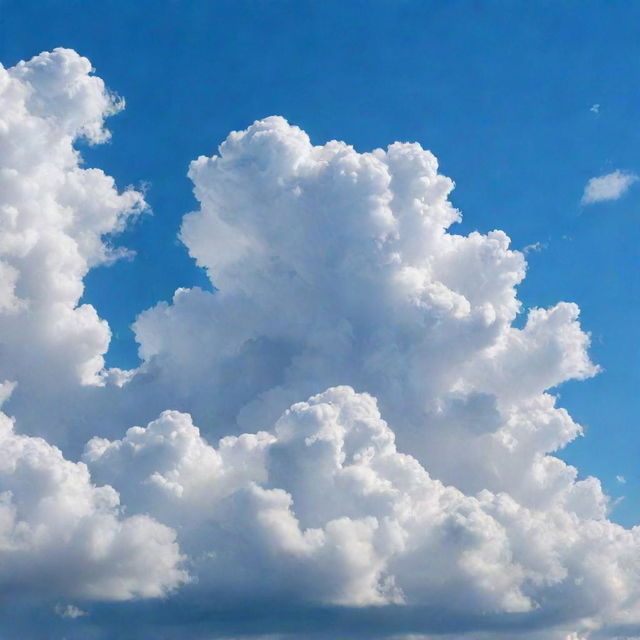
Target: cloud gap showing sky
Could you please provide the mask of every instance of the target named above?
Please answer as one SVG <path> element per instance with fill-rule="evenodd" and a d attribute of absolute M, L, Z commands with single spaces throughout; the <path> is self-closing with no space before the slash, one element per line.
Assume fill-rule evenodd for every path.
<path fill-rule="evenodd" d="M 514 638 L 580 640 L 632 635 L 640 623 L 640 531 L 610 521 L 611 502 L 599 483 L 553 455 L 584 432 L 559 402 L 556 387 L 569 380 L 585 380 L 600 372 L 589 356 L 590 336 L 579 324 L 579 307 L 569 301 L 527 311 L 524 325 L 513 325 L 523 308 L 516 294 L 528 264 L 503 231 L 455 233 L 462 214 L 448 200 L 455 183 L 439 173 L 437 158 L 417 143 L 397 143 L 362 154 L 340 140 L 313 145 L 305 132 L 278 115 L 258 120 L 192 161 L 188 171 L 198 207 L 184 216 L 178 238 L 211 281 L 212 288 L 184 288 L 140 314 L 133 324 L 142 364 L 130 370 L 104 366 L 111 330 L 92 305 L 81 301 L 88 271 L 127 256 L 116 237 L 147 208 L 142 191 L 118 186 L 101 169 L 85 167 L 76 142 L 99 144 L 110 139 L 104 121 L 125 106 L 92 71 L 90 62 L 71 49 L 57 49 L 0 71 L 0 327 L 2 332 L 0 448 L 0 581 L 19 637 L 39 637 L 32 625 L 34 612 L 70 637 L 113 638 L 113 624 L 127 623 L 132 638 L 164 633 L 159 610 L 175 611 L 182 637 L 326 635 L 326 624 L 357 637 Z M 242 626 L 243 608 L 263 612 L 262 629 Z M 599 183 L 585 191 L 591 202 L 616 197 Z"/>

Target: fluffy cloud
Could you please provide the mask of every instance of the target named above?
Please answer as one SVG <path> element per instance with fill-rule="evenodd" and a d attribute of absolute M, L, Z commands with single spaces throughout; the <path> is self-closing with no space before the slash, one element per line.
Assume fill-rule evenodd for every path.
<path fill-rule="evenodd" d="M 289 408 L 269 432 L 221 439 L 218 449 L 208 446 L 187 415 L 168 411 L 145 428 L 132 427 L 121 441 L 91 440 L 84 457 L 96 479 L 116 485 L 130 509 L 147 510 L 160 520 L 186 529 L 183 547 L 195 561 L 199 585 L 218 600 L 234 593 L 250 594 L 253 600 L 278 596 L 283 600 L 353 606 L 392 604 L 435 606 L 450 615 L 492 612 L 528 612 L 561 606 L 587 617 L 637 600 L 637 535 L 603 519 L 581 517 L 581 494 L 543 509 L 527 509 L 506 493 L 483 491 L 472 497 L 431 477 L 415 458 L 397 451 L 393 432 L 381 418 L 373 397 L 339 386 Z"/>
<path fill-rule="evenodd" d="M 365 155 L 340 142 L 313 147 L 305 133 L 280 118 L 269 118 L 228 137 L 217 156 L 197 159 L 189 169 L 202 209 L 185 217 L 181 235 L 193 256 L 206 268 L 219 291 L 214 294 L 196 290 L 178 290 L 172 305 L 163 303 L 139 316 L 135 327 L 145 365 L 130 389 L 149 387 L 148 376 L 176 406 L 189 410 L 213 434 L 230 422 L 251 430 L 267 427 L 292 403 L 340 382 L 376 396 L 385 419 L 394 427 L 400 448 L 414 455 L 439 478 L 470 492 L 510 489 L 529 507 L 556 499 L 573 485 L 576 473 L 558 460 L 543 457 L 573 439 L 581 431 L 544 391 L 572 378 L 585 378 L 598 371 L 587 356 L 588 336 L 579 328 L 577 307 L 569 303 L 531 311 L 523 330 L 510 326 L 520 308 L 514 288 L 524 276 L 524 256 L 509 249 L 509 238 L 500 231 L 462 236 L 447 232 L 459 215 L 446 198 L 454 184 L 438 173 L 435 157 L 415 144 L 397 144 Z M 601 514 L 602 498 L 594 494 L 594 510 Z"/>
<path fill-rule="evenodd" d="M 638 181 L 638 176 L 632 173 L 624 172 L 617 170 L 602 176 L 591 178 L 586 185 L 582 198 L 582 204 L 590 204 L 605 201 L 617 200 L 625 194 L 634 182 Z"/>
<path fill-rule="evenodd" d="M 131 189 L 119 194 L 112 179 L 99 170 L 81 168 L 81 158 L 73 143 L 81 136 L 93 144 L 109 138 L 102 121 L 123 105 L 107 92 L 101 79 L 91 75 L 91 63 L 70 50 L 58 49 L 7 69 L 0 66 L 0 321 L 1 344 L 0 379 L 7 379 L 0 390 L 1 401 L 17 396 L 16 413 L 32 418 L 32 430 L 55 438 L 47 410 L 83 385 L 103 385 L 103 358 L 111 335 L 107 325 L 90 305 L 78 305 L 88 268 L 117 258 L 104 236 L 122 230 L 127 218 L 145 208 L 141 194 Z M 174 531 L 144 515 L 123 517 L 117 492 L 110 486 L 94 486 L 85 465 L 65 459 L 61 451 L 42 439 L 16 433 L 12 420 L 0 413 L 0 578 L 3 594 L 49 600 L 60 597 L 120 600 L 137 597 L 158 597 L 187 579 Z"/>
<path fill-rule="evenodd" d="M 124 518 L 120 513 L 118 493 L 109 485 L 95 486 L 91 481 L 86 465 L 65 460 L 60 450 L 41 439 L 16 434 L 11 419 L 0 413 L 0 583 L 2 592 L 13 597 L 35 597 L 46 600 L 62 597 L 89 599 L 124 600 L 135 597 L 157 597 L 185 582 L 188 576 L 180 566 L 182 559 L 172 530 L 143 514 Z M 77 609 L 66 607 L 62 614 L 69 616 Z"/>
<path fill-rule="evenodd" d="M 521 308 L 516 288 L 525 276 L 526 261 L 501 230 L 459 236 L 450 229 L 461 217 L 448 198 L 454 183 L 439 173 L 436 158 L 417 144 L 396 144 L 364 154 L 337 140 L 316 147 L 300 129 L 275 116 L 229 135 L 215 156 L 196 159 L 189 169 L 200 208 L 184 217 L 180 236 L 194 259 L 207 270 L 216 292 L 188 288 L 140 315 L 134 325 L 143 364 L 129 372 L 103 369 L 110 331 L 91 306 L 78 305 L 86 271 L 117 256 L 107 239 L 145 206 L 135 190 L 120 192 L 102 171 L 82 168 L 74 140 L 105 141 L 104 118 L 122 106 L 91 73 L 90 63 L 70 50 L 58 50 L 1 72 L 2 107 L 0 286 L 0 327 L 3 337 L 0 379 L 13 380 L 0 391 L 17 423 L 2 417 L 0 576 L 11 593 L 47 600 L 62 625 L 68 600 L 81 600 L 86 616 L 68 617 L 81 630 L 110 635 L 108 618 L 99 621 L 101 601 L 159 596 L 178 590 L 161 607 L 188 625 L 198 619 L 202 633 L 234 635 L 238 629 L 209 614 L 203 631 L 203 612 L 222 611 L 226 621 L 248 604 L 263 611 L 259 632 L 315 632 L 324 625 L 366 637 L 415 631 L 481 637 L 597 638 L 602 629 L 637 625 L 640 534 L 607 520 L 608 500 L 596 478 L 585 478 L 553 454 L 583 432 L 552 393 L 562 382 L 596 375 L 576 304 L 529 310 L 523 328 L 512 326 Z M 140 636 L 145 610 L 157 625 L 159 610 L 136 603 L 108 611 L 136 622 L 132 637 Z M 81 463 L 72 461 L 87 439 Z"/>
<path fill-rule="evenodd" d="M 335 592 L 324 593 L 313 562 L 303 568 L 279 559 L 297 596 L 338 604 L 406 603 L 452 611 L 534 612 L 537 617 L 552 603 L 574 619 L 597 616 L 635 598 L 633 558 L 637 536 L 605 520 L 608 501 L 595 478 L 578 479 L 577 471 L 552 455 L 582 432 L 548 390 L 570 379 L 582 379 L 598 372 L 587 356 L 589 338 L 578 325 L 578 307 L 569 303 L 531 311 L 522 330 L 511 325 L 520 308 L 515 288 L 524 276 L 525 262 L 502 231 L 461 236 L 447 230 L 460 217 L 447 198 L 453 182 L 438 174 L 436 158 L 416 145 L 398 144 L 363 155 L 339 141 L 313 147 L 305 133 L 280 118 L 268 118 L 228 137 L 215 157 L 197 159 L 189 169 L 201 210 L 185 216 L 181 236 L 195 259 L 208 271 L 217 293 L 180 289 L 173 300 L 141 314 L 135 326 L 144 363 L 140 371 L 196 416 L 210 434 L 223 435 L 223 423 L 256 430 L 275 422 L 276 442 L 268 444 L 267 479 L 242 492 L 243 513 L 274 528 L 288 553 L 313 558 L 311 537 L 318 546 L 317 565 L 332 568 L 323 545 L 333 521 L 350 531 L 352 557 L 367 559 L 334 584 Z M 340 382 L 373 395 L 391 428 L 375 438 L 398 440 L 392 460 L 402 459 L 415 474 L 420 501 L 400 481 L 372 473 L 370 465 L 353 466 L 333 430 L 335 418 L 307 434 L 302 419 L 286 431 L 306 433 L 303 446 L 281 443 L 282 426 L 304 405 L 296 405 L 278 420 L 289 404 Z M 320 461 L 325 453 L 340 469 L 328 484 Z M 262 567 L 270 554 L 254 558 L 248 549 L 236 555 Z M 273 540 L 273 534 L 263 527 L 251 539 L 255 552 L 262 537 Z M 356 455 L 377 459 L 371 443 Z M 382 508 L 385 490 L 397 497 Z M 402 504 L 412 525 L 397 514 Z M 309 587 L 296 584 L 306 574 Z"/>
<path fill-rule="evenodd" d="M 7 69 L 0 66 L 0 328 L 1 340 L 0 378 L 18 382 L 12 402 L 32 416 L 33 430 L 43 429 L 38 409 L 55 404 L 78 384 L 102 384 L 103 355 L 107 350 L 111 332 L 90 304 L 78 304 L 83 292 L 83 278 L 91 267 L 116 259 L 119 254 L 105 239 L 123 228 L 128 217 L 141 211 L 145 205 L 141 194 L 132 189 L 118 193 L 111 178 L 98 169 L 81 168 L 82 159 L 73 142 L 82 137 L 92 144 L 106 140 L 109 134 L 103 127 L 104 118 L 120 109 L 123 103 L 107 92 L 102 80 L 92 75 L 90 62 L 69 49 L 57 49 Z"/>

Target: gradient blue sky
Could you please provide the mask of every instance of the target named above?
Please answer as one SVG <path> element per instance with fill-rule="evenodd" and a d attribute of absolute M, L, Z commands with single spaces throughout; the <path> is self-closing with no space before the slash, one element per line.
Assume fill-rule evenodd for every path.
<path fill-rule="evenodd" d="M 186 174 L 188 163 L 200 154 L 211 154 L 230 130 L 244 128 L 257 118 L 279 113 L 308 132 L 315 143 L 342 138 L 363 151 L 398 140 L 418 141 L 438 156 L 442 172 L 457 181 L 453 201 L 465 216 L 461 231 L 505 229 L 517 249 L 539 242 L 542 250 L 529 252 L 529 272 L 519 294 L 527 306 L 547 306 L 559 300 L 576 301 L 582 309 L 582 325 L 593 334 L 592 357 L 605 371 L 594 379 L 561 387 L 561 402 L 586 429 L 587 437 L 570 445 L 562 455 L 584 473 L 598 476 L 611 496 L 623 497 L 611 517 L 627 525 L 639 522 L 638 356 L 640 344 L 638 266 L 639 187 L 618 200 L 583 207 L 579 201 L 588 179 L 618 169 L 638 172 L 640 39 L 637 32 L 640 4 L 629 2 L 471 2 L 357 1 L 73 2 L 0 0 L 0 58 L 6 66 L 57 46 L 71 47 L 89 58 L 111 89 L 126 97 L 127 109 L 109 122 L 113 143 L 83 150 L 87 164 L 100 166 L 122 185 L 148 183 L 147 198 L 154 212 L 125 234 L 122 243 L 138 252 L 135 260 L 95 270 L 88 276 L 85 296 L 109 322 L 115 335 L 107 360 L 110 365 L 130 366 L 138 362 L 130 324 L 139 312 L 161 299 L 169 299 L 177 286 L 209 285 L 175 237 L 182 215 L 196 206 Z"/>

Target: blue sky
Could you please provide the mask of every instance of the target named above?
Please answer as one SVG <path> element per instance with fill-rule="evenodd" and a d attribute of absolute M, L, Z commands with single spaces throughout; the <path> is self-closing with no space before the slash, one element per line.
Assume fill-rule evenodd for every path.
<path fill-rule="evenodd" d="M 125 234 L 121 243 L 137 251 L 137 260 L 90 273 L 85 296 L 110 323 L 115 336 L 107 361 L 120 367 L 136 364 L 136 344 L 128 327 L 137 314 L 161 299 L 169 299 L 177 286 L 209 285 L 175 238 L 182 215 L 195 206 L 186 172 L 189 161 L 201 154 L 212 152 L 230 130 L 243 128 L 257 118 L 279 113 L 308 132 L 315 144 L 342 138 L 363 152 L 395 140 L 418 141 L 437 155 L 443 173 L 456 180 L 453 202 L 465 215 L 461 230 L 504 228 L 516 249 L 541 242 L 541 253 L 529 252 L 529 272 L 519 296 L 528 306 L 545 306 L 561 299 L 578 302 L 584 327 L 592 333 L 592 355 L 605 372 L 590 381 L 566 384 L 561 390 L 562 402 L 587 429 L 588 437 L 572 444 L 564 453 L 567 460 L 600 477 L 612 496 L 625 496 L 613 516 L 628 525 L 637 522 L 640 448 L 637 441 L 640 334 L 638 323 L 638 212 L 640 190 L 618 200 L 581 207 L 580 200 L 587 179 L 618 169 L 637 171 L 640 131 L 635 124 L 640 102 L 634 81 L 640 70 L 640 40 L 635 27 L 640 8 L 628 2 L 597 3 L 429 2 L 172 2 L 108 3 L 60 2 L 16 3 L 3 1 L 0 52 L 6 65 L 62 44 L 88 57 L 111 89 L 126 97 L 127 109 L 111 121 L 112 144 L 82 150 L 89 164 L 99 164 L 121 184 L 148 184 L 147 198 L 155 214 Z M 622 475 L 628 483 L 621 487 L 614 476 Z"/>
<path fill-rule="evenodd" d="M 597 475 L 609 496 L 623 499 L 615 505 L 610 518 L 628 527 L 640 522 L 639 420 L 640 290 L 638 285 L 640 184 L 615 201 L 580 203 L 588 179 L 615 171 L 640 172 L 639 79 L 640 72 L 640 5 L 630 2 L 511 2 L 345 1 L 76 2 L 0 0 L 0 59 L 6 67 L 61 45 L 88 57 L 109 88 L 126 98 L 126 110 L 109 120 L 112 141 L 95 147 L 79 144 L 87 165 L 100 167 L 120 185 L 143 186 L 153 213 L 135 222 L 116 242 L 136 251 L 135 259 L 92 270 L 85 280 L 85 297 L 110 324 L 113 336 L 106 364 L 129 369 L 139 363 L 131 324 L 139 313 L 172 296 L 176 287 L 212 286 L 176 237 L 184 214 L 199 207 L 186 174 L 189 163 L 201 154 L 211 155 L 231 130 L 243 130 L 255 120 L 277 113 L 306 131 L 314 144 L 343 139 L 362 153 L 398 141 L 417 141 L 437 156 L 441 172 L 457 183 L 450 199 L 465 217 L 457 232 L 505 230 L 517 250 L 527 247 L 528 273 L 518 292 L 525 307 L 546 307 L 564 299 L 580 306 L 582 327 L 592 335 L 591 357 L 604 371 L 592 379 L 566 382 L 558 390 L 560 402 L 587 431 L 559 455 L 586 475 Z"/>

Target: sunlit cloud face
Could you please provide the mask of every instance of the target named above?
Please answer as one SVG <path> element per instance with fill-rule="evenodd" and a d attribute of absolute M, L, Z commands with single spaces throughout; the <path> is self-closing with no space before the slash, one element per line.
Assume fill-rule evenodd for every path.
<path fill-rule="evenodd" d="M 184 216 L 179 237 L 217 290 L 179 289 L 172 300 L 145 310 L 134 323 L 142 364 L 129 372 L 104 367 L 111 331 L 92 306 L 80 303 L 86 273 L 115 256 L 104 235 L 117 233 L 145 207 L 143 196 L 132 188 L 121 192 L 103 171 L 84 168 L 73 142 L 83 137 L 96 144 L 108 139 L 103 120 L 122 107 L 91 72 L 90 63 L 71 50 L 59 49 L 0 72 L 0 102 L 4 119 L 0 203 L 0 326 L 3 332 L 2 395 L 7 414 L 0 420 L 0 582 L 17 611 L 49 611 L 51 616 L 109 638 L 105 607 L 143 637 L 163 625 L 152 611 L 176 612 L 172 624 L 188 637 L 196 620 L 200 634 L 241 636 L 243 611 L 261 611 L 263 628 L 250 629 L 255 634 L 303 633 L 321 633 L 327 622 L 361 637 L 398 637 L 417 631 L 479 637 L 581 639 L 607 626 L 637 624 L 640 576 L 639 534 L 607 520 L 609 501 L 595 477 L 580 478 L 576 469 L 552 455 L 583 432 L 552 393 L 560 383 L 597 375 L 575 303 L 530 310 L 521 329 L 513 325 L 521 308 L 516 289 L 525 276 L 526 262 L 504 232 L 455 234 L 461 215 L 448 201 L 454 182 L 439 173 L 437 159 L 418 144 L 397 143 L 365 154 L 337 140 L 314 146 L 305 132 L 280 117 L 266 118 L 228 136 L 214 155 L 194 159 L 188 171 L 199 207 Z M 614 187 L 587 186 L 589 202 L 613 198 Z M 24 638 L 30 634 L 28 615 L 16 614 Z"/>

